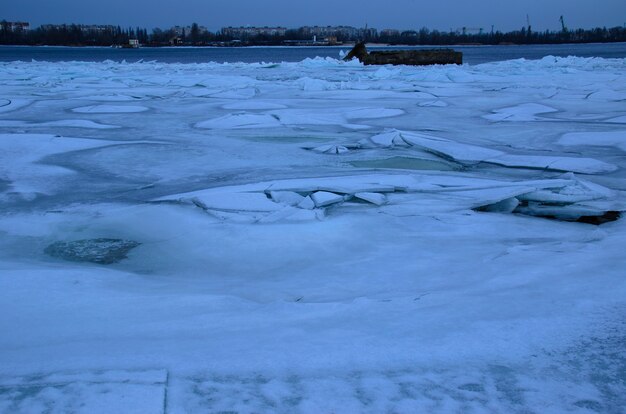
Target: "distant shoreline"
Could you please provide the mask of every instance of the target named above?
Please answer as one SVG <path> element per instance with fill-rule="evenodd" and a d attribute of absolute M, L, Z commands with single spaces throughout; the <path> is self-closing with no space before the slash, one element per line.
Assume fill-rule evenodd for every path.
<path fill-rule="evenodd" d="M 39 47 L 52 48 L 67 48 L 84 49 L 88 48 L 97 49 L 134 50 L 143 49 L 212 49 L 232 49 L 265 48 L 288 49 L 332 48 L 339 49 L 352 48 L 355 43 L 343 43 L 345 44 L 327 45 L 322 44 L 316 45 L 242 45 L 234 46 L 230 45 L 226 46 L 208 45 L 182 45 L 178 46 L 164 45 L 143 45 L 138 48 L 117 48 L 113 46 L 71 45 L 34 45 L 12 44 L 1 44 L 0 47 L 8 47 L 31 48 Z M 366 48 L 394 48 L 398 47 L 409 48 L 439 48 L 462 47 L 517 47 L 540 46 L 594 45 L 613 44 L 626 44 L 626 42 L 572 42 L 568 43 L 529 43 L 481 44 L 436 44 L 426 45 L 404 44 L 370 43 L 366 43 Z"/>

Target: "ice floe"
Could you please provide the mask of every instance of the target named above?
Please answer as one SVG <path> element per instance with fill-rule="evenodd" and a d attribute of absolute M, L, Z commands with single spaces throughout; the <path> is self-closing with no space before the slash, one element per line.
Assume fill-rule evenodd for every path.
<path fill-rule="evenodd" d="M 305 125 L 336 125 L 350 128 L 354 126 L 348 120 L 357 119 L 373 119 L 397 116 L 404 114 L 404 110 L 384 108 L 380 109 L 372 108 L 347 108 L 339 111 L 335 110 L 326 110 L 280 109 L 262 113 L 237 113 L 197 123 L 197 128 L 215 129 L 242 128 L 247 129 Z M 368 128 L 367 126 L 354 125 L 355 129 Z"/>
<path fill-rule="evenodd" d="M 542 104 L 534 103 L 525 103 L 517 106 L 498 109 L 493 111 L 493 114 L 482 116 L 486 119 L 493 121 L 509 121 L 513 122 L 536 121 L 542 119 L 537 115 L 549 113 L 557 112 L 557 109 Z"/>
<path fill-rule="evenodd" d="M 277 220 L 294 213 L 293 207 L 304 209 L 323 209 L 336 206 L 355 198 L 378 207 L 389 205 L 397 212 L 403 210 L 414 214 L 427 215 L 443 211 L 460 211 L 470 209 L 482 211 L 516 213 L 575 221 L 583 216 L 600 216 L 610 211 L 626 211 L 626 205 L 619 195 L 606 187 L 581 179 L 570 173 L 557 179 L 510 181 L 480 179 L 470 176 L 460 176 L 449 174 L 369 174 L 340 177 L 327 177 L 296 180 L 286 180 L 204 190 L 159 198 L 154 201 L 176 201 L 198 206 L 209 212 L 240 212 L 239 221 L 247 215 L 252 222 L 270 222 L 269 218 Z M 310 215 L 311 219 L 325 217 Z M 433 209 L 433 203 L 438 203 L 437 207 Z"/>
<path fill-rule="evenodd" d="M 539 169 L 590 174 L 597 174 L 615 171 L 618 167 L 603 161 L 582 157 L 578 158 L 558 156 L 529 155 L 509 154 L 499 150 L 462 143 L 428 134 L 418 133 L 406 131 L 392 130 L 359 141 L 359 145 L 364 148 L 373 147 L 386 147 L 407 146 L 416 147 L 446 159 L 468 165 L 477 164 L 482 162 L 500 165 L 507 167 Z"/>
<path fill-rule="evenodd" d="M 123 106 L 119 105 L 89 105 L 91 106 L 86 106 L 72 109 L 73 112 L 80 113 L 105 113 L 103 114 L 112 113 L 135 113 L 147 111 L 150 109 L 144 106 L 134 105 L 127 105 Z"/>
<path fill-rule="evenodd" d="M 0 98 L 0 113 L 4 113 L 14 111 L 20 109 L 29 105 L 32 103 L 32 100 L 22 99 L 4 99 Z"/>
<path fill-rule="evenodd" d="M 101 129 L 109 129 L 120 128 L 119 126 L 104 124 L 88 120 L 74 119 L 67 119 L 63 120 L 40 122 L 12 121 L 8 120 L 4 121 L 0 119 L 0 127 L 63 127 L 78 128 Z"/>
<path fill-rule="evenodd" d="M 623 151 L 626 151 L 626 130 L 622 131 L 600 132 L 573 132 L 564 134 L 558 141 L 559 144 L 566 146 L 595 146 L 616 147 Z"/>
<path fill-rule="evenodd" d="M 55 181 L 74 172 L 62 167 L 37 163 L 43 158 L 49 155 L 84 149 L 94 148 L 114 144 L 115 142 L 91 139 L 63 137 L 47 134 L 0 134 L 0 178 L 11 183 L 10 192 L 26 195 L 40 193 L 46 194 L 54 187 Z"/>

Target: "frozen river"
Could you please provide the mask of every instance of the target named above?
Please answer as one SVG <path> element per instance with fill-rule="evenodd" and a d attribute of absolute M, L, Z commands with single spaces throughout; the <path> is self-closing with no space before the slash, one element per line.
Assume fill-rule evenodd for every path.
<path fill-rule="evenodd" d="M 0 333 L 0 412 L 47 412 L 434 413 L 624 413 L 626 383 L 626 223 L 621 217 L 626 205 L 626 59 L 548 57 L 460 66 L 375 67 L 321 58 L 271 64 L 238 63 L 0 62 Z"/>

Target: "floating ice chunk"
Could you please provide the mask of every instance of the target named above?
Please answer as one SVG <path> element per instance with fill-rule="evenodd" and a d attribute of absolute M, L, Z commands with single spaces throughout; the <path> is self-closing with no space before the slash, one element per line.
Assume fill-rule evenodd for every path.
<path fill-rule="evenodd" d="M 0 134 L 0 179 L 11 182 L 11 191 L 23 194 L 35 193 L 50 194 L 55 185 L 62 184 L 61 177 L 74 174 L 74 171 L 59 166 L 36 163 L 41 159 L 49 155 L 116 144 L 121 144 L 117 141 L 62 137 L 49 134 Z"/>
<path fill-rule="evenodd" d="M 609 102 L 613 102 L 626 101 L 626 92 L 617 91 L 610 89 L 603 89 L 592 93 L 588 95 L 588 99 L 594 101 Z"/>
<path fill-rule="evenodd" d="M 434 101 L 429 101 L 423 102 L 418 104 L 418 106 L 423 107 L 447 107 L 448 105 L 447 103 L 441 100 L 432 100 Z"/>
<path fill-rule="evenodd" d="M 519 155 L 505 154 L 500 156 L 482 160 L 486 162 L 508 167 L 541 169 L 574 172 L 588 174 L 595 174 L 612 172 L 617 170 L 617 166 L 605 162 L 590 158 L 575 158 L 569 157 L 547 156 Z"/>
<path fill-rule="evenodd" d="M 368 192 L 359 192 L 354 194 L 354 196 L 360 199 L 379 206 L 383 205 L 387 203 L 387 198 L 384 194 L 380 193 Z"/>
<path fill-rule="evenodd" d="M 319 191 L 312 193 L 310 197 L 313 201 L 316 207 L 324 207 L 333 204 L 343 202 L 345 199 L 343 195 L 325 191 Z"/>
<path fill-rule="evenodd" d="M 259 91 L 255 88 L 237 88 L 229 90 L 222 91 L 208 95 L 214 98 L 231 99 L 250 99 L 256 96 Z"/>
<path fill-rule="evenodd" d="M 622 131 L 602 132 L 585 132 L 565 133 L 558 141 L 559 145 L 570 146 L 610 146 L 618 148 L 626 152 L 626 130 Z"/>
<path fill-rule="evenodd" d="M 540 119 L 535 115 L 546 113 L 557 112 L 557 109 L 545 105 L 534 103 L 527 103 L 516 106 L 504 108 L 493 111 L 495 113 L 488 115 L 484 115 L 483 118 L 494 121 L 534 121 Z"/>
<path fill-rule="evenodd" d="M 500 183 L 500 186 L 488 188 L 468 188 L 464 190 L 448 193 L 452 198 L 452 205 L 454 201 L 462 203 L 459 206 L 466 204 L 465 208 L 474 209 L 485 208 L 486 206 L 495 205 L 501 202 L 535 190 L 533 187 L 524 185 L 528 183 L 521 182 L 513 184 Z M 510 202 L 499 205 L 500 211 L 507 207 Z"/>
<path fill-rule="evenodd" d="M 346 124 L 341 124 L 341 126 L 347 129 L 354 130 L 362 130 L 369 129 L 372 127 L 368 125 L 364 125 L 348 123 Z"/>
<path fill-rule="evenodd" d="M 510 197 L 492 204 L 485 205 L 476 209 L 482 211 L 489 212 L 510 213 L 514 211 L 520 203 L 517 197 Z"/>
<path fill-rule="evenodd" d="M 349 152 L 349 149 L 343 146 L 339 145 L 335 145 L 329 144 L 331 145 L 324 145 L 316 147 L 312 149 L 314 152 L 332 154 L 341 154 Z"/>
<path fill-rule="evenodd" d="M 22 108 L 31 104 L 32 102 L 31 100 L 21 99 L 0 99 L 0 113 L 4 113 L 16 110 Z"/>
<path fill-rule="evenodd" d="M 391 108 L 358 108 L 360 109 L 355 109 L 345 112 L 346 118 L 351 119 L 373 119 L 398 116 L 405 114 L 405 111 L 401 109 Z"/>
<path fill-rule="evenodd" d="M 0 127 L 70 127 L 80 128 L 99 129 L 111 129 L 120 128 L 120 126 L 103 124 L 88 120 L 72 119 L 67 120 L 49 121 L 47 122 L 31 123 L 23 121 L 0 121 Z"/>
<path fill-rule="evenodd" d="M 179 199 L 184 201 L 189 200 L 207 210 L 240 211 L 269 212 L 280 210 L 284 207 L 268 199 L 264 193 L 260 192 L 210 191 L 203 192 L 196 192 L 185 195 Z"/>
<path fill-rule="evenodd" d="M 303 201 L 305 197 L 295 192 L 289 191 L 270 191 L 269 194 L 273 201 L 293 206 L 299 205 Z"/>
<path fill-rule="evenodd" d="M 137 101 L 139 98 L 132 96 L 125 95 L 121 94 L 112 94 L 110 95 L 97 95 L 83 96 L 74 99 L 77 99 L 94 101 L 109 102 L 120 102 Z"/>
<path fill-rule="evenodd" d="M 282 104 L 278 104 L 273 102 L 254 100 L 249 101 L 237 102 L 225 105 L 222 108 L 230 110 L 263 110 L 284 109 L 288 107 Z"/>
<path fill-rule="evenodd" d="M 466 163 L 476 163 L 487 159 L 504 155 L 502 151 L 466 144 L 460 143 L 426 134 L 411 133 L 402 131 L 401 133 L 402 139 L 411 145 L 420 147 L 425 150 L 456 161 Z"/>
<path fill-rule="evenodd" d="M 570 173 L 562 177 L 569 180 L 569 184 L 564 186 L 549 187 L 521 195 L 518 198 L 523 201 L 534 201 L 553 204 L 568 204 L 603 199 L 613 199 L 617 194 L 612 190 L 608 188 L 577 177 Z"/>
<path fill-rule="evenodd" d="M 197 123 L 195 127 L 210 129 L 245 129 L 268 128 L 278 127 L 282 125 L 280 121 L 274 116 L 267 114 L 259 114 L 242 113 L 238 114 L 232 114 L 217 118 Z"/>
<path fill-rule="evenodd" d="M 387 147 L 391 147 L 397 145 L 408 146 L 407 142 L 403 140 L 401 133 L 396 130 L 380 134 L 374 136 L 369 138 L 370 141 L 377 146 Z"/>
<path fill-rule="evenodd" d="M 147 111 L 150 109 L 144 106 L 132 105 L 120 106 L 122 105 L 89 105 L 91 106 L 86 106 L 72 109 L 73 112 L 80 113 L 135 113 Z"/>
<path fill-rule="evenodd" d="M 543 169 L 559 171 L 566 171 L 593 174 L 616 171 L 617 167 L 605 162 L 589 158 L 580 158 L 549 156 L 519 155 L 507 154 L 501 151 L 457 142 L 426 134 L 394 130 L 358 142 L 363 146 L 392 146 L 399 142 L 404 142 L 412 146 L 416 146 L 424 150 L 448 159 L 467 164 L 487 162 L 508 167 Z"/>
<path fill-rule="evenodd" d="M 306 209 L 311 210 L 315 208 L 316 207 L 315 203 L 311 197 L 310 196 L 306 196 L 298 205 L 298 207 L 302 209 Z"/>
<path fill-rule="evenodd" d="M 336 84 L 322 79 L 315 79 L 308 77 L 298 79 L 295 83 L 303 90 L 306 91 L 324 91 L 337 89 L 338 87 Z"/>
<path fill-rule="evenodd" d="M 324 209 L 305 209 L 299 208 L 287 207 L 283 209 L 260 218 L 257 222 L 260 223 L 269 223 L 289 221 L 294 222 L 298 222 L 320 220 L 324 217 Z"/>

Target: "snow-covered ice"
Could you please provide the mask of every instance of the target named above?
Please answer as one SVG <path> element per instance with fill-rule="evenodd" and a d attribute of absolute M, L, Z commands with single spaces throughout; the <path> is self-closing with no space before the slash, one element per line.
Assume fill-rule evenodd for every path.
<path fill-rule="evenodd" d="M 472 66 L 378 67 L 327 59 L 308 59 L 299 63 L 202 64 L 43 62 L 0 62 L 0 333 L 0 412 L 48 412 L 431 413 L 622 413 L 626 404 L 626 255 L 625 129 L 626 59 L 547 57 L 538 61 L 518 60 Z"/>

